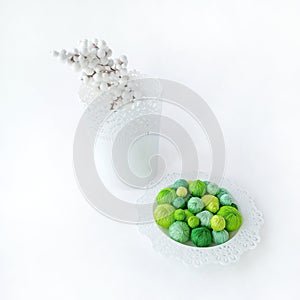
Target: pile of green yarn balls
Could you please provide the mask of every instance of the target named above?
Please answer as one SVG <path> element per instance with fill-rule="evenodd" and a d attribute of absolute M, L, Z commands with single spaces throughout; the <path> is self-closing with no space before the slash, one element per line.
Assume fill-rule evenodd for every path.
<path fill-rule="evenodd" d="M 229 233 L 238 230 L 242 224 L 242 216 L 238 209 L 237 205 L 233 202 L 233 198 L 227 190 L 223 188 L 219 188 L 217 184 L 211 182 L 198 180 L 192 181 L 188 181 L 184 179 L 179 179 L 174 183 L 172 187 L 168 187 L 161 190 L 156 197 L 157 206 L 154 211 L 154 218 L 157 224 L 164 228 L 168 228 L 169 237 L 180 243 L 187 243 L 190 239 L 194 245 L 198 247 L 205 247 L 222 244 L 228 241 L 230 237 Z"/>

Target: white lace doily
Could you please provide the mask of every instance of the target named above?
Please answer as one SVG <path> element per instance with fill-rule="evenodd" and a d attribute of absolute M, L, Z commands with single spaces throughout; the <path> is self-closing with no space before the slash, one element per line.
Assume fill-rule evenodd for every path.
<path fill-rule="evenodd" d="M 227 188 L 234 198 L 234 202 L 238 205 L 239 210 L 243 217 L 243 223 L 241 227 L 233 237 L 227 242 L 220 245 L 204 248 L 181 244 L 168 237 L 158 226 L 153 219 L 150 223 L 139 225 L 140 232 L 149 237 L 152 242 L 154 249 L 165 256 L 175 258 L 186 264 L 197 267 L 203 264 L 212 263 L 227 265 L 238 261 L 242 253 L 250 249 L 254 249 L 260 240 L 259 232 L 263 222 L 263 215 L 257 208 L 252 198 L 247 192 L 236 186 L 225 178 L 219 186 Z M 138 204 L 147 204 L 153 202 L 158 192 L 163 188 L 172 185 L 177 179 L 181 178 L 179 173 L 172 173 L 164 177 L 158 184 L 148 191 L 138 200 Z M 197 177 L 202 180 L 207 180 L 208 176 L 200 172 Z"/>

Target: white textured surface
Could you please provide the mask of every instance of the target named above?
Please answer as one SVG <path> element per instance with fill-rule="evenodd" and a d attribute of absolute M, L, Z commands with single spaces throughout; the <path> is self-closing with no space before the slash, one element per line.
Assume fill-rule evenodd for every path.
<path fill-rule="evenodd" d="M 3 0 L 0 4 L 0 82 L 1 86 L 0 139 L 0 299 L 10 300 L 61 299 L 65 300 L 124 299 L 185 299 L 197 296 L 202 299 L 299 299 L 300 244 L 298 236 L 300 154 L 299 127 L 299 76 L 300 72 L 299 13 L 300 5 L 298 0 L 257 0 L 175 1 L 165 0 L 139 1 L 97 0 L 77 1 Z M 140 234 L 136 227 L 116 223 L 100 215 L 88 205 L 81 195 L 74 178 L 72 160 L 73 134 L 84 107 L 77 97 L 78 88 L 77 75 L 51 57 L 50 50 L 62 47 L 70 48 L 82 37 L 99 37 L 107 40 L 117 55 L 124 53 L 128 56 L 130 68 L 136 68 L 144 73 L 185 83 L 207 100 L 220 122 L 225 136 L 227 155 L 226 177 L 249 191 L 264 214 L 265 222 L 261 235 L 261 241 L 255 250 L 244 253 L 238 263 L 225 267 L 211 264 L 195 270 L 165 258 L 154 251 L 149 240 Z"/>

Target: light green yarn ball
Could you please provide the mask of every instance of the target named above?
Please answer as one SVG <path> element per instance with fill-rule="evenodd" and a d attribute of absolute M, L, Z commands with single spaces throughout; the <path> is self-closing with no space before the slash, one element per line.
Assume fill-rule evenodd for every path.
<path fill-rule="evenodd" d="M 224 229 L 226 224 L 225 220 L 222 216 L 218 215 L 214 215 L 211 219 L 210 222 L 211 228 L 216 231 L 220 231 Z"/>
<path fill-rule="evenodd" d="M 199 180 L 194 180 L 196 181 L 192 181 L 189 185 L 189 190 L 192 195 L 192 196 L 196 197 L 200 197 L 204 195 L 206 192 L 206 187 L 205 183 Z"/>
<path fill-rule="evenodd" d="M 168 204 L 162 204 L 157 206 L 154 212 L 154 218 L 157 224 L 165 228 L 169 228 L 171 224 L 175 221 L 174 214 L 175 209 L 172 205 Z"/>
<path fill-rule="evenodd" d="M 185 212 L 183 209 L 177 209 L 176 211 L 175 209 L 174 216 L 175 220 L 180 221 L 184 221 L 186 217 Z"/>
<path fill-rule="evenodd" d="M 233 200 L 231 195 L 229 194 L 223 194 L 219 199 L 220 203 L 225 206 L 228 205 L 229 207 L 232 203 L 232 199 Z"/>
<path fill-rule="evenodd" d="M 175 199 L 172 204 L 173 204 L 174 207 L 178 209 L 179 208 L 184 208 L 186 204 L 186 200 L 185 199 L 181 197 L 179 197 L 175 198 Z"/>
<path fill-rule="evenodd" d="M 218 245 L 221 244 L 222 244 L 228 241 L 229 239 L 229 234 L 226 230 L 218 231 L 214 231 L 213 229 L 212 234 L 213 242 Z"/>
<path fill-rule="evenodd" d="M 187 209 L 184 210 L 186 218 L 184 219 L 187 221 L 189 217 L 194 216 L 194 214 Z"/>
<path fill-rule="evenodd" d="M 174 240 L 181 243 L 184 243 L 188 241 L 190 236 L 190 229 L 188 225 L 184 222 L 180 221 L 177 221 L 171 225 L 169 229 L 169 236 Z"/>
<path fill-rule="evenodd" d="M 207 186 L 207 193 L 212 195 L 216 195 L 219 191 L 220 190 L 217 184 L 213 183 L 209 183 Z"/>
<path fill-rule="evenodd" d="M 220 188 L 219 191 L 216 196 L 220 199 L 220 197 L 224 194 L 229 194 L 228 190 L 224 188 Z"/>
<path fill-rule="evenodd" d="M 173 184 L 173 188 L 176 189 L 180 188 L 178 187 L 183 187 L 188 188 L 189 184 L 188 183 L 185 179 L 180 179 L 174 182 L 176 183 Z"/>
<path fill-rule="evenodd" d="M 200 219 L 195 216 L 192 216 L 188 218 L 188 224 L 191 228 L 195 228 L 199 226 L 200 224 Z"/>
<path fill-rule="evenodd" d="M 235 208 L 231 206 L 222 206 L 218 212 L 217 215 L 219 215 L 223 217 L 225 219 L 226 223 L 226 230 L 230 232 L 233 231 L 237 230 L 241 227 L 242 223 L 242 216 L 239 211 Z"/>
<path fill-rule="evenodd" d="M 189 211 L 195 214 L 195 213 L 199 213 L 204 207 L 204 203 L 203 202 L 200 198 L 196 197 L 192 197 L 191 199 L 190 197 L 190 201 L 189 199 L 187 205 Z"/>
<path fill-rule="evenodd" d="M 160 204 L 170 204 L 175 200 L 176 196 L 177 198 L 175 190 L 171 188 L 164 188 L 166 189 L 162 189 L 158 194 L 156 198 L 157 203 Z"/>
<path fill-rule="evenodd" d="M 205 227 L 199 227 L 201 228 L 196 228 L 192 230 L 191 235 L 191 239 L 194 244 L 198 247 L 206 247 L 210 245 L 212 241 L 212 236 L 210 230 Z"/>
<path fill-rule="evenodd" d="M 216 196 L 210 195 L 205 195 L 201 198 L 205 206 L 205 209 L 211 212 L 212 213 L 216 213 L 219 209 L 219 200 Z"/>
<path fill-rule="evenodd" d="M 209 228 L 211 227 L 210 225 L 210 221 L 213 216 L 214 215 L 210 212 L 206 210 L 202 211 L 196 215 L 200 220 L 201 226 L 204 226 Z"/>
<path fill-rule="evenodd" d="M 176 191 L 177 196 L 182 197 L 183 197 L 187 196 L 188 192 L 186 188 L 184 187 L 179 187 Z"/>

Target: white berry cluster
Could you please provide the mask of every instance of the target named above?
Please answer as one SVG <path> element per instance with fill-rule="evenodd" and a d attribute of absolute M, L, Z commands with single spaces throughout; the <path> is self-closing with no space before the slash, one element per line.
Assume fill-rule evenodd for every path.
<path fill-rule="evenodd" d="M 92 42 L 86 39 L 79 42 L 78 48 L 74 48 L 73 51 L 69 52 L 64 49 L 60 51 L 53 51 L 53 56 L 58 57 L 63 62 L 65 62 L 71 66 L 76 71 L 80 71 L 81 73 L 80 77 L 84 84 L 88 86 L 91 86 L 97 90 L 100 94 L 103 93 L 108 94 L 111 100 L 111 108 L 113 109 L 118 104 L 131 101 L 138 97 L 137 93 L 130 87 L 129 81 L 134 78 L 136 78 L 136 72 L 128 72 L 127 67 L 128 62 L 127 57 L 123 55 L 115 59 L 111 58 L 112 54 L 112 51 L 103 40 L 99 41 L 95 38 Z"/>

